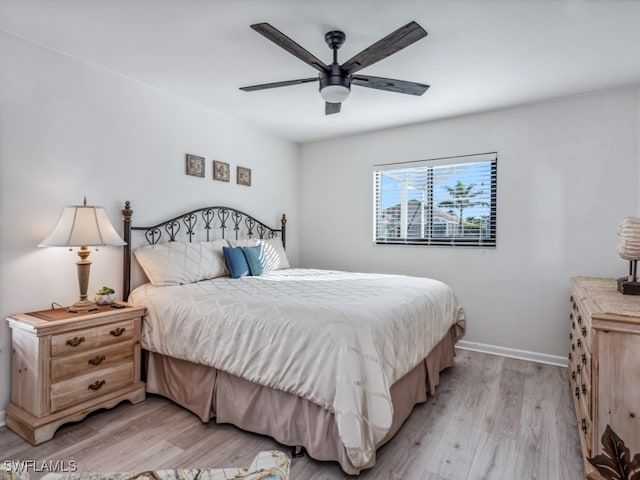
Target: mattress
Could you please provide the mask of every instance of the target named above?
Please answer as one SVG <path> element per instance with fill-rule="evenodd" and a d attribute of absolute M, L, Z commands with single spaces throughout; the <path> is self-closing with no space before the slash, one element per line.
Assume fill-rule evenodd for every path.
<path fill-rule="evenodd" d="M 376 449 L 392 427 L 394 411 L 390 388 L 424 359 L 452 327 L 463 333 L 465 325 L 464 312 L 450 288 L 437 280 L 396 275 L 369 274 L 303 269 L 285 269 L 258 277 L 220 278 L 186 285 L 158 287 L 146 284 L 133 291 L 129 300 L 147 306 L 142 339 L 143 348 L 167 356 L 215 368 L 254 383 L 302 397 L 332 413 L 350 462 L 356 467 L 370 464 Z"/>

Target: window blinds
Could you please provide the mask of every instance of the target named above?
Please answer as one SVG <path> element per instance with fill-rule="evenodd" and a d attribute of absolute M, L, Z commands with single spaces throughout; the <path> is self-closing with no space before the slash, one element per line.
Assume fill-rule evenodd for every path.
<path fill-rule="evenodd" d="M 492 247 L 496 246 L 496 207 L 497 153 L 480 154 L 374 166 L 374 241 L 379 244 L 457 245 Z"/>

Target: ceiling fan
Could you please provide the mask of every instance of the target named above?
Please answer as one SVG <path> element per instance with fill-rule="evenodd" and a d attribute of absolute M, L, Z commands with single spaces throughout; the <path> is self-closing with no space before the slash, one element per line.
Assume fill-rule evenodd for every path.
<path fill-rule="evenodd" d="M 325 34 L 325 41 L 333 51 L 333 63 L 327 65 L 294 41 L 268 23 L 251 24 L 251 28 L 312 67 L 319 71 L 319 76 L 308 78 L 241 87 L 243 91 L 253 91 L 301 84 L 318 81 L 320 94 L 325 101 L 325 115 L 340 113 L 341 103 L 348 98 L 352 85 L 405 94 L 420 96 L 428 89 L 429 85 L 406 81 L 365 75 L 355 75 L 358 71 L 375 63 L 405 48 L 426 36 L 427 32 L 416 22 L 412 21 L 371 45 L 341 65 L 337 62 L 337 52 L 344 42 L 346 37 L 342 31 L 331 31 Z"/>

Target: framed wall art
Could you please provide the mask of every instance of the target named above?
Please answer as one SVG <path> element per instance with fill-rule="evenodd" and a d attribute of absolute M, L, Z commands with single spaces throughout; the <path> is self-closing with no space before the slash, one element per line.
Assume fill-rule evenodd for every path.
<path fill-rule="evenodd" d="M 205 177 L 205 158 L 196 155 L 186 154 L 186 174 L 189 175 L 199 177 Z"/>
<path fill-rule="evenodd" d="M 230 166 L 228 163 L 214 160 L 213 163 L 213 179 L 219 181 L 230 182 Z"/>
<path fill-rule="evenodd" d="M 248 186 L 251 186 L 251 169 L 244 167 L 237 166 L 237 184 Z"/>

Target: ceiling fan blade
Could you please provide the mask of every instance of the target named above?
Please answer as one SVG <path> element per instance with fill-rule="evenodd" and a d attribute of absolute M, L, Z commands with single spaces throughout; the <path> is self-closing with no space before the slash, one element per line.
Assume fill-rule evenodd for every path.
<path fill-rule="evenodd" d="M 240 90 L 246 91 L 248 92 L 267 89 L 274 88 L 289 86 L 307 83 L 311 82 L 318 81 L 318 77 L 312 77 L 314 78 L 309 78 L 285 81 L 262 84 L 244 87 L 240 87 Z"/>
<path fill-rule="evenodd" d="M 418 96 L 422 95 L 429 87 L 429 85 L 406 81 L 372 76 L 354 75 L 350 84 L 370 88 L 393 92 Z"/>
<path fill-rule="evenodd" d="M 417 41 L 427 36 L 427 33 L 417 22 L 413 21 L 398 29 L 370 46 L 342 64 L 341 68 L 349 74 L 351 74 L 375 63 L 407 47 Z"/>
<path fill-rule="evenodd" d="M 290 38 L 269 24 L 267 23 L 251 24 L 251 28 L 264 36 L 282 48 L 314 68 L 321 72 L 325 72 L 329 70 L 329 67 L 323 62 Z"/>
<path fill-rule="evenodd" d="M 334 103 L 326 102 L 325 107 L 325 114 L 328 115 L 332 114 L 339 113 L 341 109 L 341 103 Z"/>

